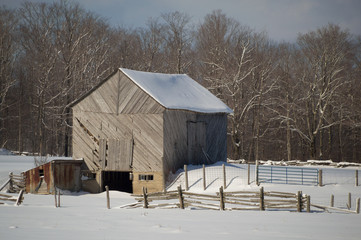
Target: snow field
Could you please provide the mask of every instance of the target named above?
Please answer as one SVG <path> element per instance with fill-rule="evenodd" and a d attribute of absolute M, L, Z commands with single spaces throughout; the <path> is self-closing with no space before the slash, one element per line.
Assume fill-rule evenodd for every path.
<path fill-rule="evenodd" d="M 322 212 L 302 213 L 282 211 L 223 211 L 184 209 L 124 209 L 119 206 L 135 202 L 134 198 L 126 193 L 111 191 L 110 196 L 111 210 L 106 208 L 106 193 L 90 194 L 84 192 L 61 195 L 61 208 L 54 208 L 54 196 L 26 194 L 23 205 L 15 207 L 12 202 L 0 206 L 0 239 L 152 239 L 277 239 L 360 239 L 361 231 L 361 214 L 333 213 Z M 273 184 L 263 184 L 265 191 L 302 192 L 311 196 L 313 203 L 329 205 L 330 195 L 335 194 L 335 206 L 345 207 L 349 192 L 352 192 L 352 209 L 354 209 L 354 199 L 361 196 L 361 187 L 356 187 L 354 183 L 354 169 L 343 169 L 323 168 L 325 187 L 295 185 Z M 218 191 L 223 182 L 221 163 L 211 166 L 206 168 L 207 180 L 207 190 L 203 191 L 203 181 L 199 180 L 202 173 L 200 166 L 188 166 L 190 192 L 202 192 L 210 193 Z M 256 190 L 260 188 L 253 182 L 247 186 L 247 165 L 227 165 L 227 191 L 240 190 Z M 0 179 L 6 179 L 10 170 L 16 174 L 33 167 L 33 160 L 22 157 L 7 158 L 0 156 Z M 181 175 L 177 181 L 170 186 L 170 190 L 184 184 Z M 328 171 L 336 176 L 327 175 Z"/>

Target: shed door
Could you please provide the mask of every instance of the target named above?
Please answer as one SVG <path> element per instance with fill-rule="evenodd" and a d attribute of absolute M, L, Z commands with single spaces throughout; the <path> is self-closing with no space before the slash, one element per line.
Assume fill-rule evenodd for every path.
<path fill-rule="evenodd" d="M 133 139 L 109 139 L 108 142 L 108 152 L 105 170 L 120 171 L 131 171 L 132 164 L 133 146 Z"/>
<path fill-rule="evenodd" d="M 206 150 L 206 123 L 204 122 L 187 122 L 187 132 L 188 154 L 188 159 L 189 163 L 198 164 L 206 163 L 207 161 L 206 154 L 205 156 Z"/>

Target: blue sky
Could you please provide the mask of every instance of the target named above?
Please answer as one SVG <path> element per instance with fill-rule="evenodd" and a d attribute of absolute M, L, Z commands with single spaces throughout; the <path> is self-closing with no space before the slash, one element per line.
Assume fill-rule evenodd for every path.
<path fill-rule="evenodd" d="M 298 33 L 306 33 L 319 27 L 332 23 L 340 25 L 344 29 L 348 28 L 350 32 L 356 35 L 361 35 L 361 0 L 75 0 L 84 8 L 98 14 L 107 19 L 111 25 L 115 26 L 138 27 L 142 27 L 150 17 L 157 18 L 163 13 L 168 13 L 174 11 L 179 11 L 191 15 L 193 24 L 197 24 L 202 21 L 205 15 L 217 9 L 221 9 L 227 16 L 235 19 L 244 25 L 246 25 L 258 31 L 266 31 L 271 39 L 278 41 L 294 41 L 297 37 Z M 17 7 L 21 5 L 22 0 L 0 0 L 0 4 L 9 7 Z M 41 2 L 52 2 L 52 0 L 44 0 Z M 32 2 L 38 2 L 41 0 L 29 0 Z"/>

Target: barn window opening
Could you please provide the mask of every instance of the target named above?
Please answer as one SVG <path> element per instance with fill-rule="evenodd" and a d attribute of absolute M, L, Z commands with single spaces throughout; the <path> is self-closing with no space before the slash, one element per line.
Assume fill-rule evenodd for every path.
<path fill-rule="evenodd" d="M 43 169 L 39 169 L 39 176 L 42 177 L 44 176 L 44 170 Z"/>
<path fill-rule="evenodd" d="M 139 176 L 139 180 L 142 181 L 149 181 L 154 180 L 154 176 L 152 175 L 144 175 L 140 174 Z"/>

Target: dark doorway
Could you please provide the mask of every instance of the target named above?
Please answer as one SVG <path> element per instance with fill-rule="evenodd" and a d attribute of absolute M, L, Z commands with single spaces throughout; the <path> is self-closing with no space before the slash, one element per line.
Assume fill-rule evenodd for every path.
<path fill-rule="evenodd" d="M 108 171 L 103 171 L 102 173 L 103 191 L 105 191 L 105 186 L 109 186 L 109 190 L 114 190 L 131 193 L 133 192 L 132 186 L 132 182 L 130 179 L 130 172 L 109 171 Z"/>

